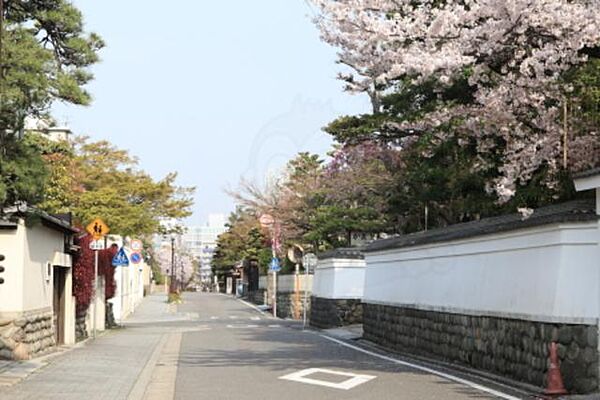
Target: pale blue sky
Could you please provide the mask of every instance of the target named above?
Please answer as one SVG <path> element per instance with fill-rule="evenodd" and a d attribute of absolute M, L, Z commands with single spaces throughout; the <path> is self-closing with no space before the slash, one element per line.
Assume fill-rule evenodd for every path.
<path fill-rule="evenodd" d="M 66 121 L 77 134 L 86 134 L 95 139 L 107 139 L 138 157 L 142 168 L 158 178 L 171 171 L 179 171 L 179 184 L 197 186 L 196 204 L 190 224 L 203 223 L 209 213 L 229 213 L 233 208 L 233 203 L 222 189 L 236 187 L 241 176 L 262 180 L 268 171 L 277 170 L 299 151 L 326 153 L 332 141 L 320 128 L 338 115 L 360 113 L 368 110 L 367 98 L 345 94 L 336 78 L 335 50 L 320 41 L 318 32 L 310 20 L 311 10 L 303 0 L 214 1 L 174 0 L 167 2 L 133 0 L 121 1 L 74 0 L 86 17 L 87 29 L 100 33 L 108 44 L 101 54 L 103 62 L 94 69 L 96 80 L 89 88 L 95 100 L 90 108 L 56 106 L 55 116 L 61 123 Z"/>

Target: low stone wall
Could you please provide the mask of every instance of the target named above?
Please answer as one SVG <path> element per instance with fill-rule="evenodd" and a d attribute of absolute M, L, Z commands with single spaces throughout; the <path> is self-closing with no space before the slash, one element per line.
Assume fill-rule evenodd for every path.
<path fill-rule="evenodd" d="M 26 313 L 14 319 L 5 319 L 0 321 L 0 358 L 11 360 L 26 360 L 40 356 L 52 351 L 56 345 L 55 338 L 55 330 L 53 324 L 53 312 L 48 310 Z"/>
<path fill-rule="evenodd" d="M 278 293 L 277 298 L 277 316 L 280 318 L 299 319 L 303 319 L 304 307 L 304 292 L 299 292 L 299 299 L 300 300 L 296 299 L 296 294 L 292 292 L 287 292 L 283 293 Z M 307 302 L 307 317 L 310 312 L 311 303 L 310 298 L 310 294 L 309 292 Z"/>
<path fill-rule="evenodd" d="M 76 341 L 80 341 L 84 340 L 88 338 L 88 332 L 86 324 L 87 315 L 87 311 L 83 312 L 78 312 L 76 316 L 76 327 L 75 325 L 76 333 Z"/>
<path fill-rule="evenodd" d="M 361 299 L 331 299 L 313 296 L 311 299 L 310 320 L 310 325 L 318 328 L 325 329 L 355 324 L 361 324 L 363 319 L 363 309 Z"/>
<path fill-rule="evenodd" d="M 118 327 L 118 325 L 115 320 L 113 308 L 113 304 L 109 302 L 106 302 L 105 324 L 105 325 L 107 329 L 111 329 L 117 327 Z"/>
<path fill-rule="evenodd" d="M 259 289 L 258 291 L 248 292 L 246 296 L 247 301 L 257 305 L 262 305 L 267 304 L 266 301 L 267 291 L 263 289 Z"/>
<path fill-rule="evenodd" d="M 559 342 L 560 367 L 567 390 L 571 393 L 589 394 L 598 390 L 599 367 L 598 346 L 598 330 L 596 326 L 559 324 L 480 316 L 465 315 L 375 304 L 364 304 L 363 338 L 393 350 L 431 357 L 483 370 L 545 388 L 549 362 L 549 346 L 551 342 Z"/>
<path fill-rule="evenodd" d="M 293 292 L 277 292 L 277 316 L 280 318 L 292 318 L 298 317 L 298 319 L 302 319 L 304 310 L 304 292 L 299 292 L 299 301 L 296 300 L 296 294 Z M 263 289 L 259 289 L 258 291 L 248 293 L 246 297 L 248 301 L 258 305 L 266 304 L 271 305 L 271 299 L 268 299 L 267 291 Z M 307 309 L 307 313 L 310 313 L 311 302 L 310 297 L 310 293 L 308 293 Z"/>

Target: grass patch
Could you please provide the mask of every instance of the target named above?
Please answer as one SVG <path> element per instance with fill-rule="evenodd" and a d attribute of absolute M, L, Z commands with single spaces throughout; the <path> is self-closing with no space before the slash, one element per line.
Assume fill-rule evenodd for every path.
<path fill-rule="evenodd" d="M 183 303 L 181 294 L 178 292 L 172 292 L 174 293 L 169 293 L 168 298 L 168 303 L 171 304 L 179 304 Z"/>

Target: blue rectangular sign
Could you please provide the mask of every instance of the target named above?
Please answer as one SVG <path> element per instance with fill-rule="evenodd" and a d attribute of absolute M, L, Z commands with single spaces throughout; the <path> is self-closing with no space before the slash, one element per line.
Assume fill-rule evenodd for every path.
<path fill-rule="evenodd" d="M 274 257 L 273 256 L 270 266 L 270 271 L 277 272 L 278 272 L 281 270 L 281 266 L 278 258 Z"/>

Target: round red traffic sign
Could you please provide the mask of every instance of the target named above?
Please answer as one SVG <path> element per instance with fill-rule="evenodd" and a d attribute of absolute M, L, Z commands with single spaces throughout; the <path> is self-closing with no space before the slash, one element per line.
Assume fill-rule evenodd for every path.
<path fill-rule="evenodd" d="M 259 221 L 262 227 L 271 227 L 275 222 L 275 221 L 274 217 L 268 214 L 263 214 L 259 219 Z"/>
<path fill-rule="evenodd" d="M 143 247 L 143 245 L 142 241 L 135 239 L 131 241 L 130 246 L 131 250 L 135 252 L 139 252 L 142 251 Z"/>

